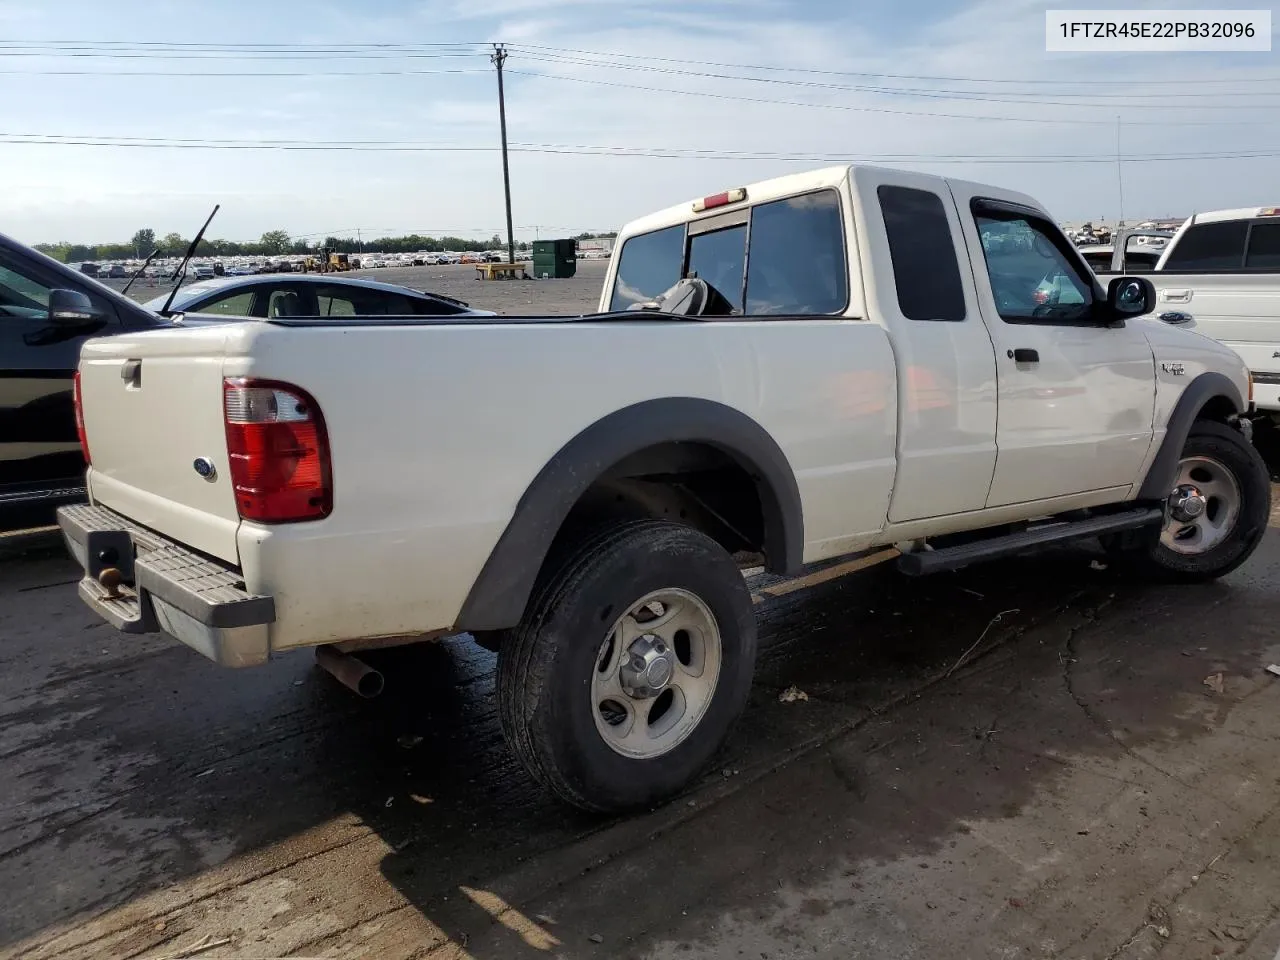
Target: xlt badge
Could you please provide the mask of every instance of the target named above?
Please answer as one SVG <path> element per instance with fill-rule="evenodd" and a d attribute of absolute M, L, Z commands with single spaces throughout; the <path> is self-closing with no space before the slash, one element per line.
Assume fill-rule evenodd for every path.
<path fill-rule="evenodd" d="M 1162 362 L 1161 367 L 1162 371 L 1174 376 L 1182 376 L 1185 372 L 1184 364 L 1177 362 Z"/>

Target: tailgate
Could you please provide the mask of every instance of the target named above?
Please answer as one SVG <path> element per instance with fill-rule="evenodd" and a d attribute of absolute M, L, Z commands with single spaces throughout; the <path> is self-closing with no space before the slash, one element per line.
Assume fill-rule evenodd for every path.
<path fill-rule="evenodd" d="M 94 501 L 185 545 L 233 564 L 238 563 L 236 536 L 239 518 L 226 464 L 222 369 L 227 333 L 231 325 L 196 329 L 161 330 L 89 341 L 82 350 L 80 369 L 84 422 L 91 460 L 89 487 Z M 207 479 L 195 466 L 201 458 L 213 464 L 214 472 Z"/>

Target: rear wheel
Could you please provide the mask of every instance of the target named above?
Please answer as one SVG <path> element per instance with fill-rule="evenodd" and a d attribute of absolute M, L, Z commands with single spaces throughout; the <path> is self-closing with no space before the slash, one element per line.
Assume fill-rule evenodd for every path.
<path fill-rule="evenodd" d="M 692 780 L 720 748 L 745 705 L 754 668 L 756 631 L 750 596 L 736 564 L 720 544 L 694 529 L 657 520 L 624 523 L 582 543 L 536 591 L 524 619 L 501 647 L 498 664 L 498 692 L 501 722 L 511 747 L 531 774 L 559 797 L 588 811 L 619 811 L 652 805 L 669 798 Z"/>
<path fill-rule="evenodd" d="M 1138 572 L 1161 579 L 1188 582 L 1212 580 L 1225 575 L 1246 561 L 1256 548 L 1266 530 L 1270 512 L 1270 487 L 1268 471 L 1256 449 L 1236 430 L 1214 421 L 1197 421 L 1187 439 L 1166 504 L 1164 523 L 1157 537 L 1149 536 L 1123 552 Z"/>

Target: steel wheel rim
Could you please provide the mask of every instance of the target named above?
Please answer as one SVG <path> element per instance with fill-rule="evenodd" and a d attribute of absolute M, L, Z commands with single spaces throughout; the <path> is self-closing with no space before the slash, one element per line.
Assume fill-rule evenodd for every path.
<path fill-rule="evenodd" d="M 722 664 L 722 640 L 716 619 L 707 604 L 691 592 L 675 587 L 650 592 L 635 602 L 611 625 L 597 651 L 591 685 L 591 708 L 597 731 L 612 750 L 631 759 L 653 759 L 674 749 L 694 732 L 713 700 Z M 637 675 L 646 681 L 664 674 L 657 660 L 667 660 L 671 674 L 658 693 L 636 696 Z M 638 670 L 637 656 L 648 663 L 648 671 Z M 660 645 L 668 652 L 660 657 L 653 651 Z"/>
<path fill-rule="evenodd" d="M 1233 530 L 1239 518 L 1242 500 L 1239 482 L 1231 471 L 1220 462 L 1208 457 L 1190 457 L 1179 462 L 1178 470 L 1160 539 L 1163 546 L 1181 555 L 1199 555 L 1214 549 L 1226 540 Z M 1174 505 L 1191 490 L 1204 499 L 1203 511 L 1196 517 L 1182 518 Z"/>

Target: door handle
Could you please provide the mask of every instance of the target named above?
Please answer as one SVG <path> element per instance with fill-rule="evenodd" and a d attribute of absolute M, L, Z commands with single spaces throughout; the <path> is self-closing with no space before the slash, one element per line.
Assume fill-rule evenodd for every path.
<path fill-rule="evenodd" d="M 1189 289 L 1168 289 L 1163 292 L 1163 298 L 1169 302 L 1189 302 L 1192 297 L 1192 291 Z"/>
<path fill-rule="evenodd" d="M 1164 322 L 1175 325 L 1188 323 L 1192 321 L 1193 317 L 1191 314 L 1179 311 L 1169 311 L 1160 314 L 1159 319 Z"/>
<path fill-rule="evenodd" d="M 1037 350 L 1030 348 L 1017 348 L 1008 350 L 1007 356 L 1018 363 L 1038 363 L 1040 358 Z"/>

